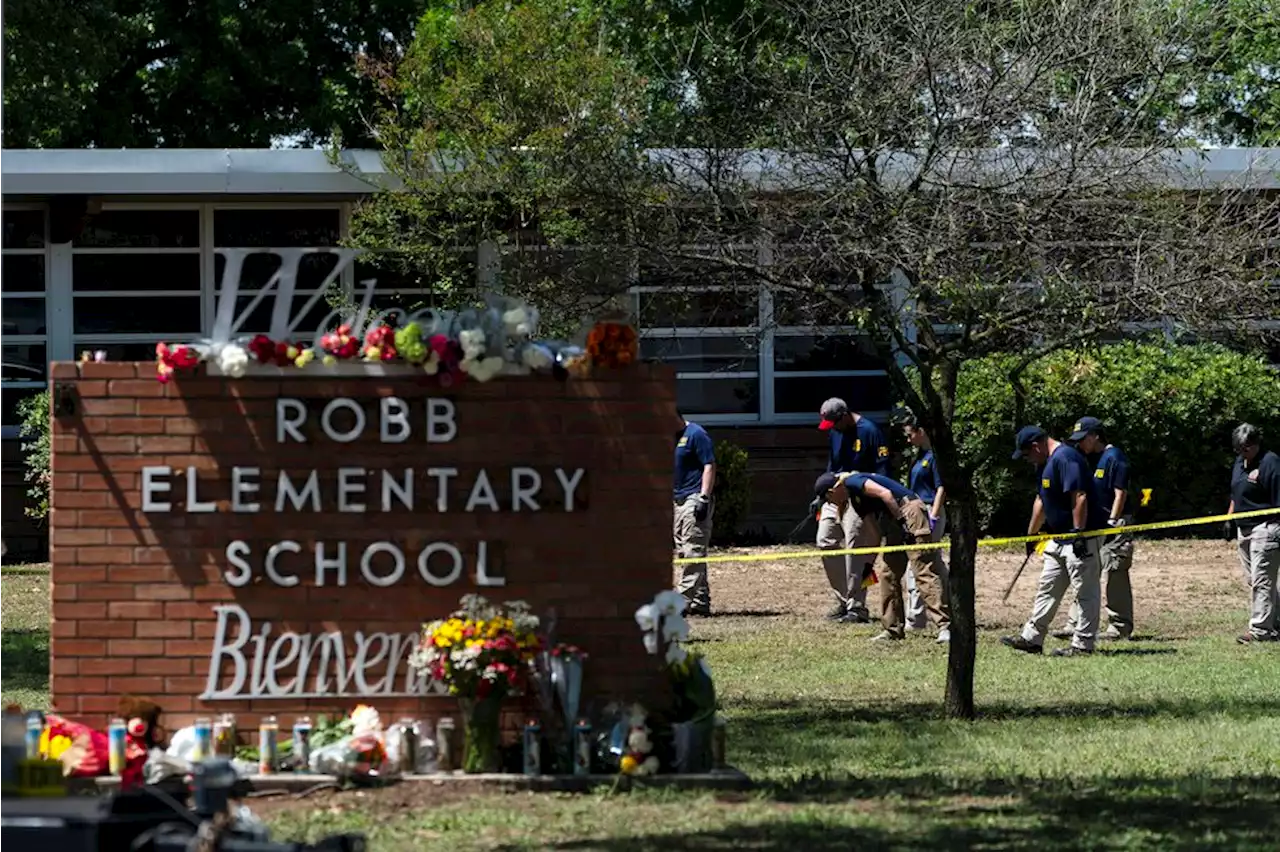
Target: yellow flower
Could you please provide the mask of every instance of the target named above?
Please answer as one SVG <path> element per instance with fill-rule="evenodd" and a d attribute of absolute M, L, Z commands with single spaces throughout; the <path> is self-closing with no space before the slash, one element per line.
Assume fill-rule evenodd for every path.
<path fill-rule="evenodd" d="M 337 358 L 334 356 L 326 354 L 322 360 L 322 363 L 326 366 L 334 366 L 337 362 Z"/>
<path fill-rule="evenodd" d="M 638 759 L 630 755 L 624 755 L 620 761 L 620 769 L 623 774 L 632 774 L 638 768 L 639 764 Z"/>

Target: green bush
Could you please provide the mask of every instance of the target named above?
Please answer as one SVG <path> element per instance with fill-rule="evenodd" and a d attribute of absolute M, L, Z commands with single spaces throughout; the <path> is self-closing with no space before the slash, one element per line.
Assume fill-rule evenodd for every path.
<path fill-rule="evenodd" d="M 25 479 L 30 485 L 28 492 L 32 502 L 24 509 L 28 516 L 41 520 L 47 517 L 49 509 L 49 489 L 51 478 L 51 439 L 50 394 L 46 392 L 22 401 L 17 408 L 22 420 L 19 431 L 26 470 Z"/>
<path fill-rule="evenodd" d="M 1233 459 L 1230 431 L 1243 420 L 1264 428 L 1273 446 L 1280 444 L 1280 375 L 1262 360 L 1215 345 L 1183 345 L 1124 343 L 1082 351 L 1056 353 L 1034 364 L 1021 378 L 1027 394 L 1024 422 L 1042 426 L 1052 437 L 1066 438 L 1075 420 L 1084 415 L 1098 416 L 1107 426 L 1107 439 L 1124 449 L 1130 460 L 1133 489 L 1152 488 L 1151 521 L 1224 513 L 1229 499 L 1229 470 Z M 968 362 L 961 371 L 955 421 L 960 453 L 980 471 L 975 479 L 983 525 L 990 534 L 1024 533 L 1034 489 L 1034 474 L 1027 464 L 1011 461 L 1013 434 L 1022 423 L 1015 423 L 1014 391 L 1008 377 L 1017 355 L 1002 355 Z M 1190 529 L 1177 534 L 1192 534 L 1205 531 Z"/>
<path fill-rule="evenodd" d="M 746 450 L 735 444 L 725 441 L 717 441 L 715 446 L 716 468 L 717 475 L 714 494 L 716 502 L 713 524 L 713 542 L 718 545 L 726 544 L 734 538 L 742 521 L 747 515 L 751 500 L 751 476 L 749 470 L 749 457 Z"/>

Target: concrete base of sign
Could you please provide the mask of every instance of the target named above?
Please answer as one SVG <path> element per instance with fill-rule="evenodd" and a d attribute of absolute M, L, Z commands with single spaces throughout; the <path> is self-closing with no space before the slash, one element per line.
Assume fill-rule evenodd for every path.
<path fill-rule="evenodd" d="M 587 792 L 602 786 L 616 786 L 620 791 L 635 788 L 663 788 L 709 790 L 748 790 L 752 782 L 746 774 L 732 767 L 703 774 L 663 774 L 651 776 L 592 775 L 586 776 L 564 775 L 530 776 L 500 773 L 488 774 L 443 773 L 406 775 L 391 783 L 424 784 L 455 787 L 474 787 L 477 791 L 490 790 L 550 792 Z M 279 773 L 274 775 L 252 776 L 248 779 L 256 792 L 304 793 L 312 789 L 339 785 L 338 777 L 332 775 Z M 99 793 L 113 793 L 119 787 L 119 779 L 114 777 L 93 778 Z"/>

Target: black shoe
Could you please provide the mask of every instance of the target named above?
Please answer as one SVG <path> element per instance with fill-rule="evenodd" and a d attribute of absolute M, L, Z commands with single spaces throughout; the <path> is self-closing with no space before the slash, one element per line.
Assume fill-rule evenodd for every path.
<path fill-rule="evenodd" d="M 1043 654 L 1043 645 L 1031 642 L 1019 635 L 1015 636 L 1006 636 L 1001 638 L 1001 643 L 1010 648 L 1032 654 Z"/>
<path fill-rule="evenodd" d="M 707 606 L 689 606 L 685 614 L 688 617 L 711 617 L 711 608 L 708 604 Z"/>
<path fill-rule="evenodd" d="M 825 616 L 827 620 L 838 622 L 842 622 L 848 614 L 847 605 L 842 602 L 838 602 Z"/>
<path fill-rule="evenodd" d="M 1280 642 L 1280 634 L 1265 635 L 1261 636 L 1249 633 L 1237 637 L 1237 642 L 1242 645 L 1248 645 L 1260 643 L 1269 643 Z"/>
<path fill-rule="evenodd" d="M 1058 657 L 1066 657 L 1089 656 L 1093 654 L 1093 651 L 1073 646 L 1055 649 L 1051 652 L 1051 656 Z"/>
<path fill-rule="evenodd" d="M 1074 637 L 1075 629 L 1061 628 L 1050 632 L 1050 636 L 1057 639 L 1070 639 Z"/>
<path fill-rule="evenodd" d="M 869 611 L 865 608 L 857 608 L 849 611 L 840 621 L 849 624 L 864 624 L 871 623 L 872 619 Z"/>

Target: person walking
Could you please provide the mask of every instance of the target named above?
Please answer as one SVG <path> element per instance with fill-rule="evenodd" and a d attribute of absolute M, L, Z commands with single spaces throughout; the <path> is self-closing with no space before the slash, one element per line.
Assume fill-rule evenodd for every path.
<path fill-rule="evenodd" d="M 932 542 L 940 542 L 946 531 L 945 489 L 928 434 L 911 416 L 903 425 L 904 435 L 909 443 L 919 450 L 908 476 L 908 488 L 927 506 Z M 918 588 L 914 571 L 908 568 L 905 580 L 907 592 L 906 625 L 908 630 L 919 631 L 927 628 L 927 609 Z M 935 550 L 934 555 L 934 568 L 945 599 L 948 594 L 948 571 L 942 550 Z"/>
<path fill-rule="evenodd" d="M 1093 654 L 1100 611 L 1099 569 L 1099 539 L 1078 537 L 1067 540 L 1052 539 L 1045 544 L 1043 567 L 1031 615 L 1019 635 L 1002 637 L 1002 643 L 1016 650 L 1037 654 L 1042 653 L 1045 634 L 1068 588 L 1076 586 L 1080 609 L 1071 646 L 1054 650 L 1053 655 L 1065 657 Z M 1044 526 L 1052 533 L 1076 533 L 1107 528 L 1107 513 L 1098 506 L 1087 461 L 1077 449 L 1049 437 L 1039 426 L 1025 426 L 1017 433 L 1013 458 L 1026 460 L 1038 469 L 1039 486 L 1027 532 L 1028 536 L 1038 535 Z M 1027 542 L 1028 557 L 1036 551 L 1036 542 Z"/>
<path fill-rule="evenodd" d="M 1242 644 L 1280 641 L 1280 514 L 1226 521 L 1227 537 L 1236 541 L 1240 565 L 1250 592 L 1251 603 L 1249 629 L 1236 640 Z M 1280 508 L 1280 456 L 1264 447 L 1261 428 L 1242 422 L 1233 432 L 1232 441 L 1237 457 L 1232 467 L 1229 515 Z"/>
<path fill-rule="evenodd" d="M 842 398 L 830 398 L 820 406 L 819 429 L 830 433 L 830 451 L 826 472 L 836 474 L 856 471 L 886 473 L 890 457 L 883 435 L 875 422 L 851 410 Z M 831 620 L 847 623 L 868 623 L 871 619 L 866 603 L 867 587 L 863 581 L 874 561 L 874 556 L 823 556 L 823 568 L 837 601 L 827 616 Z M 838 516 L 816 497 L 810 509 L 818 514 L 816 545 L 821 551 L 877 546 L 882 538 L 874 524 L 864 526 L 860 514 L 850 518 Z"/>
<path fill-rule="evenodd" d="M 928 520 L 928 510 L 917 496 L 896 480 L 880 474 L 855 472 L 822 475 L 815 484 L 815 492 L 824 495 L 830 505 L 859 505 L 867 518 L 872 518 L 889 546 L 929 542 L 931 532 Z M 910 550 L 884 554 L 886 569 L 881 586 L 881 631 L 871 641 L 901 640 L 906 637 L 902 582 L 908 568 L 914 572 L 927 608 L 939 630 L 938 643 L 949 643 L 950 611 L 933 566 L 933 550 Z"/>
<path fill-rule="evenodd" d="M 716 470 L 713 441 L 703 427 L 687 420 L 681 415 L 675 437 L 675 456 L 673 482 L 673 539 L 677 558 L 699 558 L 707 555 L 712 532 Z M 710 616 L 711 600 L 706 562 L 684 563 L 678 589 L 688 603 L 686 614 L 693 616 Z"/>
<path fill-rule="evenodd" d="M 1108 525 L 1117 530 L 1117 535 L 1106 537 L 1100 547 L 1100 566 L 1103 590 L 1103 604 L 1109 623 L 1107 629 L 1098 636 L 1104 640 L 1124 640 L 1132 637 L 1134 616 L 1130 571 L 1133 559 L 1133 540 L 1122 528 L 1132 523 L 1132 516 L 1127 511 L 1129 479 L 1130 475 L 1128 459 L 1121 449 L 1105 440 L 1101 419 L 1083 416 L 1074 426 L 1074 430 L 1068 440 L 1088 458 L 1096 458 L 1093 483 L 1099 507 L 1108 511 Z M 1055 638 L 1066 639 L 1074 635 L 1080 612 L 1079 602 L 1075 601 L 1071 606 L 1066 626 L 1052 634 Z"/>

